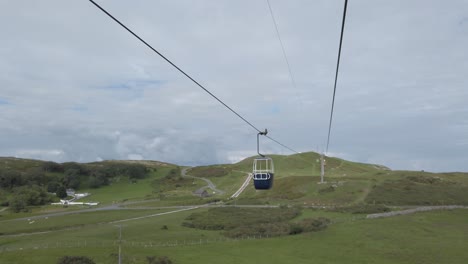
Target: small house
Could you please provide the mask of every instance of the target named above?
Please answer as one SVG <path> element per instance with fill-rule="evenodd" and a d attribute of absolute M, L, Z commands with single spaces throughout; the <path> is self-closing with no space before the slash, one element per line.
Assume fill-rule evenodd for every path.
<path fill-rule="evenodd" d="M 206 190 L 205 188 L 201 188 L 193 192 L 194 195 L 204 198 L 207 197 L 211 196 L 210 195 Z"/>

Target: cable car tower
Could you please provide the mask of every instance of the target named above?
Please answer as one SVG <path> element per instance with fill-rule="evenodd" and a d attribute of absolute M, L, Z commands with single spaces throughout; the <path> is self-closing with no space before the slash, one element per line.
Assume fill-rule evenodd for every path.
<path fill-rule="evenodd" d="M 266 128 L 265 131 L 257 133 L 257 152 L 259 155 L 259 157 L 255 158 L 253 164 L 253 175 L 254 185 L 255 189 L 260 190 L 267 190 L 272 188 L 274 175 L 274 166 L 272 158 L 267 157 L 259 152 L 259 135 L 267 135 L 268 132 Z"/>

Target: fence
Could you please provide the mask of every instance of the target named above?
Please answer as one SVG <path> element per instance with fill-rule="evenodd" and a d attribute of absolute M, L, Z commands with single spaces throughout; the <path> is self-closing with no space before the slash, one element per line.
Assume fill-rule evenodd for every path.
<path fill-rule="evenodd" d="M 160 247 L 174 247 L 189 246 L 222 243 L 235 243 L 240 241 L 272 238 L 272 236 L 260 235 L 254 235 L 252 236 L 247 236 L 239 238 L 223 238 L 225 237 L 214 239 L 200 239 L 165 241 L 131 241 L 121 240 L 122 247 L 157 248 Z M 85 240 L 83 241 L 64 241 L 52 243 L 41 243 L 18 246 L 10 245 L 0 246 L 0 254 L 4 252 L 27 250 L 34 250 L 76 248 L 110 248 L 119 246 L 119 240 L 107 241 L 89 241 Z"/>

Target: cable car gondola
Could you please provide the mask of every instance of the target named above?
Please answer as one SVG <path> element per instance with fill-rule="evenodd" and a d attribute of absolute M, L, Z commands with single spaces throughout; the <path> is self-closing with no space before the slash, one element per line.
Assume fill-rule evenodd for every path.
<path fill-rule="evenodd" d="M 259 132 L 257 135 L 257 152 L 260 157 L 255 158 L 253 164 L 253 175 L 254 185 L 255 189 L 260 190 L 267 190 L 273 187 L 274 170 L 274 166 L 273 161 L 270 157 L 267 157 L 259 152 L 259 135 L 265 135 L 269 132 L 265 128 L 265 132 Z"/>

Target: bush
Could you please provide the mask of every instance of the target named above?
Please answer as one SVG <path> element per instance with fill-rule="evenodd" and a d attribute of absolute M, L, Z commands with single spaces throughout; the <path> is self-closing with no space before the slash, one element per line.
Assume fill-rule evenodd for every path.
<path fill-rule="evenodd" d="M 380 204 L 372 205 L 374 204 L 358 204 L 360 205 L 356 205 L 347 207 L 341 207 L 330 209 L 330 211 L 340 212 L 356 214 L 366 214 L 381 213 L 390 211 L 390 208 Z"/>
<path fill-rule="evenodd" d="M 310 232 L 322 230 L 326 228 L 330 223 L 331 221 L 327 218 L 321 217 L 317 217 L 319 218 L 311 218 L 302 220 L 299 224 L 299 225 L 305 233 L 306 232 Z"/>
<path fill-rule="evenodd" d="M 292 235 L 299 234 L 303 232 L 304 231 L 301 225 L 297 224 L 292 224 L 290 227 L 290 229 L 289 234 Z"/>
<path fill-rule="evenodd" d="M 168 179 L 177 180 L 181 178 L 180 170 L 179 168 L 175 169 L 176 168 L 172 169 L 166 174 L 165 179 Z"/>
<path fill-rule="evenodd" d="M 56 191 L 56 196 L 59 198 L 66 198 L 67 196 L 66 188 L 63 186 L 59 186 Z"/>
<path fill-rule="evenodd" d="M 9 204 L 10 210 L 11 210 L 16 213 L 22 212 L 23 211 L 27 211 L 26 208 L 27 204 L 25 198 L 21 196 L 14 196 L 10 199 Z"/>
<path fill-rule="evenodd" d="M 45 191 L 45 189 L 36 185 L 32 185 L 30 186 L 24 186 L 18 187 L 13 189 L 13 193 L 9 201 L 10 209 L 14 212 L 19 212 L 25 210 L 27 206 L 43 205 L 52 201 L 52 197 Z"/>
<path fill-rule="evenodd" d="M 147 256 L 146 259 L 148 264 L 172 264 L 173 262 L 166 256 L 159 257 L 153 256 Z"/>
<path fill-rule="evenodd" d="M 47 184 L 47 191 L 51 193 L 56 193 L 59 187 L 61 186 L 60 183 L 56 182 L 57 181 L 52 181 Z"/>
<path fill-rule="evenodd" d="M 405 178 L 396 180 L 387 180 L 373 188 L 369 193 L 365 199 L 366 203 L 373 204 L 402 205 L 440 205 L 455 204 L 464 205 L 468 204 L 468 197 L 467 186 L 464 184 L 455 184 L 454 182 L 443 179 L 441 180 L 435 177 L 410 176 Z"/>
<path fill-rule="evenodd" d="M 310 219 L 305 219 L 297 223 L 289 223 L 290 220 L 298 216 L 301 211 L 297 208 L 246 208 L 228 207 L 226 208 L 212 208 L 205 212 L 194 213 L 185 219 L 182 225 L 186 227 L 196 228 L 204 230 L 224 230 L 223 235 L 228 237 L 235 238 L 250 236 L 279 236 L 299 234 L 303 232 L 308 232 L 321 230 L 327 227 L 331 220 L 322 217 Z"/>
<path fill-rule="evenodd" d="M 263 224 L 282 222 L 288 221 L 299 215 L 300 210 L 296 208 L 286 208 L 282 209 L 278 208 L 249 208 L 227 207 L 222 207 L 218 208 L 211 208 L 205 212 L 194 213 L 184 220 L 189 221 L 182 224 L 188 227 L 193 227 L 204 230 L 228 230 L 240 227 Z"/>
<path fill-rule="evenodd" d="M 58 260 L 57 264 L 95 264 L 95 262 L 91 259 L 85 256 L 63 256 Z"/>
<path fill-rule="evenodd" d="M 42 165 L 42 170 L 46 172 L 63 172 L 64 170 L 63 166 L 61 164 L 53 162 L 44 162 Z"/>
<path fill-rule="evenodd" d="M 319 193 L 322 194 L 333 192 L 335 191 L 335 187 L 333 186 L 329 186 L 325 188 L 323 188 L 318 190 Z"/>

